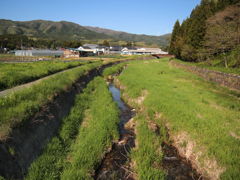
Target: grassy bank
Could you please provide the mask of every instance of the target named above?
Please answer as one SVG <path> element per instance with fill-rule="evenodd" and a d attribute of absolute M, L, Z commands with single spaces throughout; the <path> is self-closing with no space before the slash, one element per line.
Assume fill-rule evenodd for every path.
<path fill-rule="evenodd" d="M 136 163 L 136 170 L 141 179 L 152 177 L 147 168 L 152 167 L 157 168 L 158 160 L 154 161 L 153 157 L 146 164 L 143 157 L 149 158 L 150 151 L 156 151 L 156 148 L 151 146 L 147 147 L 144 143 L 151 141 L 153 144 L 162 140 L 154 141 L 147 125 L 151 120 L 160 126 L 163 124 L 169 128 L 169 132 L 173 141 L 179 138 L 183 140 L 181 145 L 183 149 L 189 147 L 190 142 L 195 144 L 191 153 L 198 155 L 198 160 L 201 165 L 202 170 L 211 175 L 211 173 L 216 176 L 219 175 L 221 179 L 238 179 L 240 162 L 239 126 L 240 108 L 239 93 L 218 86 L 213 83 L 207 82 L 197 76 L 173 67 L 169 66 L 168 59 L 163 59 L 159 60 L 138 62 L 131 62 L 126 70 L 120 75 L 119 79 L 125 90 L 123 92 L 129 96 L 125 100 L 135 99 L 142 96 L 143 91 L 148 93 L 144 101 L 140 106 L 142 118 L 136 120 L 137 126 L 137 139 L 139 146 L 133 156 Z M 161 172 L 156 172 L 155 175 L 161 177 Z M 159 117 L 160 120 L 156 120 L 156 116 Z M 181 136 L 183 134 L 186 136 Z"/>
<path fill-rule="evenodd" d="M 155 133 L 151 130 L 149 129 L 149 125 L 147 120 L 148 116 L 144 113 L 142 112 L 135 118 L 136 124 L 136 133 L 137 131 L 136 141 L 138 146 L 134 150 L 132 154 L 132 160 L 136 163 L 135 167 L 134 167 L 137 174 L 137 176 L 139 180 L 164 179 L 165 175 L 165 173 L 161 166 L 161 165 L 163 154 L 161 150 L 161 144 L 163 141 L 163 136 L 160 136 Z"/>
<path fill-rule="evenodd" d="M 206 62 L 208 61 L 196 63 L 183 61 L 176 59 L 174 61 L 184 64 L 195 66 L 208 69 L 211 70 L 227 73 L 235 74 L 240 75 L 240 68 L 233 68 L 231 67 L 227 68 L 223 66 L 219 66 L 218 63 L 222 61 L 216 60 L 217 61 L 212 61 Z"/>
<path fill-rule="evenodd" d="M 65 91 L 71 87 L 73 83 L 77 81 L 80 77 L 89 71 L 101 65 L 100 63 L 93 63 L 78 67 L 72 69 L 55 75 L 38 83 L 38 84 L 27 87 L 11 94 L 0 98 L 0 130 L 1 134 L 0 135 L 0 139 L 4 138 L 10 133 L 12 128 L 16 126 L 17 124 L 21 123 L 35 113 L 45 104 L 51 101 L 55 96 L 64 91 Z"/>
<path fill-rule="evenodd" d="M 118 140 L 118 134 L 117 125 L 119 120 L 118 117 L 118 108 L 112 100 L 111 94 L 108 91 L 107 85 L 103 79 L 98 77 L 93 80 L 87 87 L 84 92 L 76 97 L 75 104 L 72 108 L 68 117 L 63 120 L 61 128 L 58 135 L 52 139 L 42 154 L 30 167 L 28 175 L 26 179 L 61 179 L 73 179 L 90 179 L 96 165 L 100 163 L 105 151 L 111 146 L 113 140 Z"/>
<path fill-rule="evenodd" d="M 103 76 L 106 77 L 110 75 L 112 75 L 120 73 L 126 65 L 128 63 L 121 63 L 116 65 L 115 65 L 105 69 L 103 72 Z"/>
<path fill-rule="evenodd" d="M 45 62 L 24 63 L 0 63 L 0 90 L 2 90 L 16 86 L 22 84 L 41 78 L 48 75 L 53 74 L 60 71 L 78 66 L 88 63 L 89 62 L 78 62 L 76 61 L 70 62 L 50 61 L 43 61 Z"/>

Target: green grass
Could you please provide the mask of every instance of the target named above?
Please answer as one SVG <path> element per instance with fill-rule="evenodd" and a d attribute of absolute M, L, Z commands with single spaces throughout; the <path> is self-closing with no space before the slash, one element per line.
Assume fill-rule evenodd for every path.
<path fill-rule="evenodd" d="M 103 55 L 97 56 L 94 57 L 101 58 L 109 58 L 120 59 L 124 58 L 124 56 L 119 54 L 111 54 L 107 55 Z"/>
<path fill-rule="evenodd" d="M 71 87 L 74 82 L 90 70 L 95 68 L 101 65 L 98 61 L 97 63 L 93 63 L 71 69 L 67 71 L 57 74 L 46 79 L 42 81 L 37 84 L 25 88 L 5 96 L 0 97 L 0 115 L 1 113 L 0 120 L 0 139 L 4 138 L 11 132 L 12 128 L 19 124 L 23 122 L 36 112 L 45 104 L 51 101 L 55 96 Z"/>
<path fill-rule="evenodd" d="M 240 102 L 239 100 L 240 94 L 204 80 L 197 76 L 168 65 L 167 59 L 141 62 L 131 62 L 119 77 L 120 83 L 127 87 L 124 91 L 132 98 L 136 98 L 140 96 L 143 90 L 147 91 L 148 93 L 143 105 L 145 113 L 153 120 L 156 113 L 161 113 L 164 118 L 159 123 L 155 120 L 161 127 L 162 123 L 169 125 L 171 134 L 176 135 L 182 132 L 186 132 L 197 144 L 196 149 L 205 153 L 201 157 L 201 161 L 205 161 L 207 157 L 211 159 L 215 159 L 220 167 L 226 168 L 225 172 L 221 175 L 221 179 L 239 179 L 240 155 L 240 140 L 230 134 L 240 137 L 239 121 L 240 113 Z M 142 161 L 141 157 L 144 153 L 145 149 L 149 151 L 155 147 L 142 147 L 143 153 L 135 152 L 134 159 L 138 162 L 137 167 L 137 172 L 142 179 L 148 178 L 152 175 L 146 170 L 150 165 Z M 144 133 L 144 122 L 144 118 L 140 118 L 138 123 L 140 124 L 137 130 L 137 137 L 139 144 L 147 142 L 143 139 L 151 138 L 151 134 Z M 144 137 L 138 137 L 139 134 Z"/>
<path fill-rule="evenodd" d="M 74 106 L 72 107 L 69 115 L 65 118 L 62 121 L 61 127 L 57 136 L 52 139 L 45 148 L 41 156 L 36 159 L 32 164 L 29 169 L 26 179 L 32 180 L 33 179 L 60 179 L 61 172 L 64 166 L 65 160 L 69 151 L 70 147 L 78 133 L 79 126 L 81 125 L 84 116 L 84 112 L 88 105 L 89 100 L 89 96 L 86 92 L 76 97 Z"/>
<path fill-rule="evenodd" d="M 120 73 L 126 65 L 128 63 L 121 63 L 116 65 L 115 65 L 105 69 L 103 72 L 103 76 L 106 77 L 110 75 L 112 75 Z"/>
<path fill-rule="evenodd" d="M 191 62 L 187 62 L 175 59 L 174 61 L 184 64 L 195 66 L 202 67 L 200 68 L 205 68 L 211 70 L 227 73 L 235 74 L 240 75 L 240 68 L 231 68 L 233 67 L 225 68 L 223 65 L 219 66 L 218 64 L 223 62 L 219 60 L 211 60 L 210 63 L 212 64 L 209 64 L 209 62 L 201 62 L 197 63 Z"/>
<path fill-rule="evenodd" d="M 137 145 L 138 143 L 137 149 L 134 150 L 131 155 L 134 162 L 135 160 L 136 164 L 136 168 L 137 176 L 139 180 L 164 179 L 165 175 L 165 171 L 161 168 L 161 164 L 163 155 L 161 149 L 160 151 L 161 144 L 163 140 L 162 137 L 157 135 L 152 131 L 148 128 L 148 124 L 146 120 L 146 115 L 142 114 L 139 114 L 136 118 L 137 125 L 136 128 L 137 135 L 136 137 Z"/>
<path fill-rule="evenodd" d="M 0 52 L 0 61 L 16 60 L 26 61 L 31 60 L 33 60 L 39 58 L 44 58 L 42 57 L 25 56 L 15 56 L 15 54 L 1 54 Z"/>
<path fill-rule="evenodd" d="M 118 109 L 115 103 L 113 102 L 112 97 L 108 89 L 106 84 L 102 78 L 97 78 L 88 86 L 87 93 L 91 95 L 91 99 L 89 103 L 89 109 L 85 113 L 86 115 L 84 121 L 85 124 L 80 127 L 79 132 L 80 132 L 74 144 L 72 145 L 70 155 L 69 153 L 70 161 L 65 164 L 65 168 L 61 177 L 61 179 L 90 179 L 94 172 L 94 168 L 98 166 L 100 162 L 108 148 L 111 147 L 113 141 L 117 141 L 119 137 L 118 130 L 118 126 L 119 120 L 118 113 Z"/>
<path fill-rule="evenodd" d="M 117 140 L 119 135 L 118 134 L 117 125 L 119 120 L 118 115 L 118 109 L 116 105 L 112 100 L 111 94 L 108 91 L 107 85 L 103 79 L 98 77 L 92 81 L 82 93 L 76 97 L 75 104 L 72 108 L 69 116 L 64 119 L 58 135 L 52 139 L 45 149 L 43 153 L 30 167 L 26 179 L 61 179 L 86 179 L 90 179 L 95 166 L 100 162 L 107 148 L 111 146 L 113 140 Z"/>
<path fill-rule="evenodd" d="M 78 66 L 85 64 L 87 63 L 85 62 L 71 62 L 51 61 L 45 61 L 43 62 L 23 63 L 0 63 L 0 90 L 2 90 L 16 86 L 25 83 L 41 78 L 48 75 L 53 74 L 60 71 Z"/>

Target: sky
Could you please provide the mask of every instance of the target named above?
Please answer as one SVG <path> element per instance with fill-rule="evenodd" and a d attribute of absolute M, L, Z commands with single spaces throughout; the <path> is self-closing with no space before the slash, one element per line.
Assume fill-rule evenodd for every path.
<path fill-rule="evenodd" d="M 177 19 L 181 21 L 187 18 L 190 14 L 192 10 L 202 0 L 0 0 L 0 19 L 8 19 L 18 21 L 24 21 L 40 19 L 44 20 L 61 21 L 61 20 L 73 22 L 85 26 L 93 26 L 128 32 L 138 34 L 157 35 L 161 35 L 172 32 L 173 26 Z"/>

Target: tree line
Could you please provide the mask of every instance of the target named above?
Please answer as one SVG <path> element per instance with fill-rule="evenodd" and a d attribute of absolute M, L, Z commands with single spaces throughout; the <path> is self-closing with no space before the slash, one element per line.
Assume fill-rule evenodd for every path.
<path fill-rule="evenodd" d="M 0 35 L 0 47 L 1 49 L 6 48 L 10 50 L 22 49 L 31 48 L 39 48 L 56 49 L 60 47 L 65 48 L 76 48 L 82 45 L 82 44 L 80 41 L 76 40 L 67 41 L 57 40 L 36 38 L 28 37 L 24 35 L 8 34 L 4 35 Z"/>
<path fill-rule="evenodd" d="M 222 54 L 226 54 L 239 48 L 240 42 L 240 0 L 202 0 L 200 4 L 192 11 L 190 17 L 185 20 L 181 23 L 177 20 L 173 29 L 169 50 L 170 53 L 175 55 L 176 57 L 186 61 L 203 61 Z M 227 67 L 227 58 L 225 64 Z"/>
<path fill-rule="evenodd" d="M 91 41 L 84 41 L 72 40 L 66 41 L 50 39 L 37 38 L 33 37 L 29 37 L 24 35 L 12 34 L 7 34 L 5 35 L 0 35 L 0 51 L 4 49 L 2 48 L 6 48 L 9 50 L 26 49 L 30 48 L 49 49 L 68 48 L 77 48 L 81 46 L 85 43 L 96 43 L 103 46 L 107 47 L 119 45 L 121 46 L 128 47 L 132 47 L 136 46 L 136 42 L 125 41 L 121 41 L 121 45 L 119 41 L 115 42 L 110 41 L 106 40 L 93 42 Z"/>

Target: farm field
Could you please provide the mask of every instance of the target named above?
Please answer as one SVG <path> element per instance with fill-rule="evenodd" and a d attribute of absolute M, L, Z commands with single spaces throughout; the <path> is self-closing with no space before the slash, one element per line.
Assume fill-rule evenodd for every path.
<path fill-rule="evenodd" d="M 122 62 L 118 64 L 106 64 L 113 61 L 98 61 L 81 65 L 53 75 L 43 81 L 0 98 L 0 136 L 1 140 L 0 155 L 6 150 L 12 161 L 23 167 L 16 173 L 5 174 L 1 172 L 5 164 L 0 163 L 0 176 L 10 179 L 101 179 L 132 179 L 136 180 L 181 179 L 239 179 L 240 155 L 239 130 L 240 104 L 240 93 L 207 81 L 193 74 L 177 68 L 171 65 L 168 58 L 147 60 Z M 32 138 L 29 144 L 23 138 L 22 146 L 31 149 L 26 152 L 27 156 L 34 157 L 26 164 L 19 154 L 24 154 L 24 148 L 18 147 L 16 141 L 11 141 L 11 134 L 15 132 L 21 136 L 18 130 L 25 126 L 32 117 L 40 116 L 39 121 L 40 131 L 35 133 L 31 128 Z M 61 100 L 61 95 L 65 92 L 70 92 L 70 89 L 75 89 L 74 93 L 69 93 L 74 102 L 69 104 L 69 113 L 66 109 L 65 116 L 59 115 L 53 120 L 51 116 L 47 114 L 47 119 L 41 118 L 42 114 L 37 114 L 44 109 L 56 110 L 47 106 L 51 102 L 55 102 L 57 98 L 61 101 L 56 105 L 62 112 L 65 103 L 71 101 L 68 96 Z M 44 140 L 44 144 L 40 142 L 38 148 L 31 142 Z M 35 147 L 40 153 L 32 155 L 27 153 L 35 151 Z M 87 74 L 96 69 L 98 73 Z M 122 101 L 119 94 L 113 94 L 120 90 Z M 23 137 L 29 140 L 24 133 Z M 115 62 L 122 60 L 117 58 Z M 49 125 L 50 121 L 56 121 Z M 23 131 L 29 131 L 26 127 Z M 114 166 L 115 170 L 110 169 Z"/>
<path fill-rule="evenodd" d="M 60 71 L 75 67 L 89 63 L 89 61 L 83 62 L 74 61 L 70 62 L 52 61 L 43 61 L 45 62 L 19 63 L 0 63 L 0 90 L 5 90 L 3 89 L 11 88 L 18 85 L 33 81 L 40 78 L 56 73 Z"/>
<path fill-rule="evenodd" d="M 80 77 L 92 69 L 93 69 L 101 65 L 100 61 L 95 63 L 92 63 L 77 67 L 61 73 L 59 73 L 44 80 L 39 83 L 12 93 L 6 96 L 0 98 L 0 115 L 1 113 L 0 122 L 0 139 L 5 138 L 10 133 L 12 128 L 16 126 L 17 124 L 21 123 L 26 119 L 35 113 L 39 111 L 42 106 L 47 103 L 54 99 L 55 96 L 71 87 Z"/>

